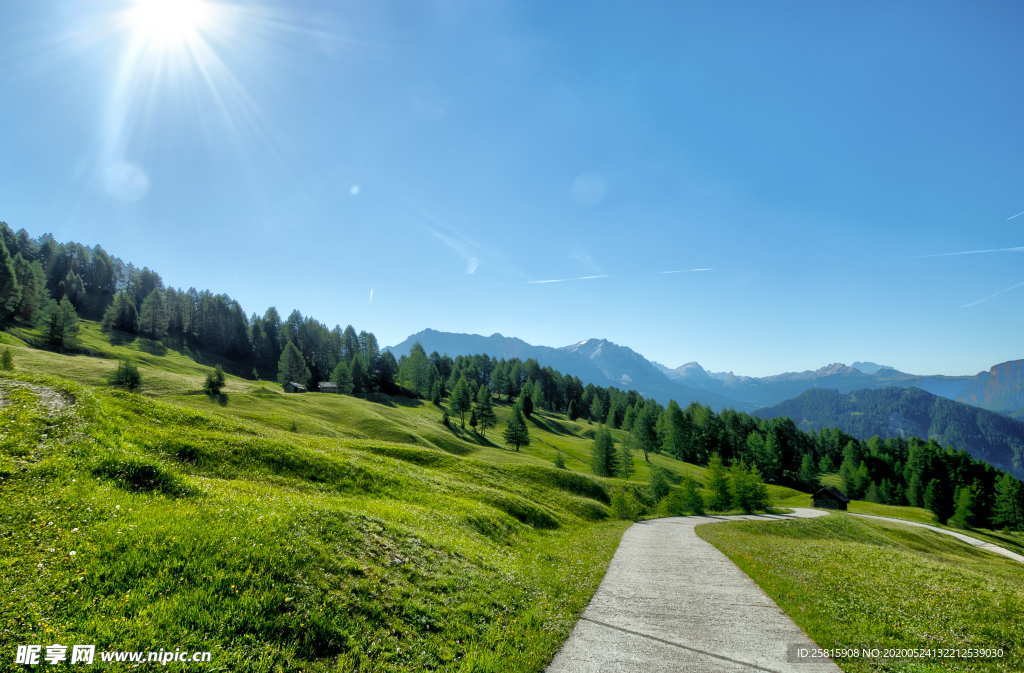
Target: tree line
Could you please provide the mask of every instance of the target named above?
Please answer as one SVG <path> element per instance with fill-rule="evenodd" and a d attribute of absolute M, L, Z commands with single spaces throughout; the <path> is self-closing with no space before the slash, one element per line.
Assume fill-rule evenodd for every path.
<path fill-rule="evenodd" d="M 850 496 L 886 504 L 922 506 L 932 510 L 941 521 L 954 520 L 964 525 L 1024 527 L 1024 484 L 966 453 L 914 438 L 860 440 L 833 428 L 811 433 L 799 430 L 789 418 L 761 419 L 729 409 L 718 413 L 695 402 L 684 409 L 673 400 L 665 406 L 634 391 L 583 384 L 579 378 L 540 365 L 534 360 L 500 360 L 481 355 L 452 357 L 426 352 L 418 345 L 399 361 L 389 352 L 381 350 L 373 333 L 327 325 L 296 310 L 283 319 L 273 306 L 262 315 L 247 315 L 238 302 L 224 294 L 166 287 L 157 272 L 127 264 L 96 246 L 57 242 L 49 233 L 38 238 L 0 223 L 0 323 L 39 326 L 50 345 L 61 349 L 73 344 L 80 317 L 100 321 L 104 330 L 169 343 L 189 353 L 221 356 L 234 374 L 314 386 L 323 381 L 333 381 L 340 392 L 359 394 L 408 394 L 440 403 L 443 398 L 461 422 L 484 424 L 481 393 L 516 404 L 515 433 L 505 440 L 517 448 L 528 442 L 528 429 L 518 418 L 528 418 L 534 409 L 546 409 L 629 432 L 630 446 L 645 457 L 655 451 L 703 466 L 717 453 L 727 466 L 738 462 L 756 469 L 766 482 L 815 489 L 819 474 L 838 471 Z"/>

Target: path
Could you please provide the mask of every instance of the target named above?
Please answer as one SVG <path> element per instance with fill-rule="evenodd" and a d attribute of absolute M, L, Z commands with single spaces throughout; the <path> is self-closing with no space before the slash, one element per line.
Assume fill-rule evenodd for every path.
<path fill-rule="evenodd" d="M 924 528 L 942 534 L 951 536 L 972 546 L 986 550 L 1006 557 L 1024 563 L 1024 556 L 1012 551 L 959 532 L 949 530 L 928 524 L 901 519 L 874 515 L 850 513 L 851 515 L 866 518 L 896 523 L 911 526 Z"/>
<path fill-rule="evenodd" d="M 714 517 L 677 517 L 638 522 L 626 531 L 601 584 L 567 641 L 547 669 L 548 673 L 822 673 L 839 673 L 840 669 L 829 660 L 806 663 L 789 663 L 788 650 L 793 647 L 817 647 L 748 576 L 724 555 L 693 532 L 697 525 L 727 520 L 782 520 L 826 515 L 826 511 L 798 508 L 788 515 L 749 515 Z"/>

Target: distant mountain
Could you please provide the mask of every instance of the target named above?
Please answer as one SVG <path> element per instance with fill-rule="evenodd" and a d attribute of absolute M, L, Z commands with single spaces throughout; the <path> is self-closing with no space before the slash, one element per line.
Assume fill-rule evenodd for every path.
<path fill-rule="evenodd" d="M 632 389 L 665 403 L 672 398 L 684 406 L 694 401 L 719 409 L 728 408 L 752 410 L 754 406 L 731 399 L 712 390 L 703 390 L 670 379 L 661 368 L 631 349 L 603 339 L 590 339 L 560 348 L 532 345 L 520 339 L 496 334 L 489 336 L 444 332 L 428 329 L 410 336 L 400 343 L 388 349 L 397 357 L 408 354 L 413 344 L 419 342 L 428 353 L 435 351 L 449 356 L 483 354 L 498 358 L 533 358 L 540 364 L 580 378 L 583 382 L 603 386 L 615 386 L 628 390 Z"/>
<path fill-rule="evenodd" d="M 759 378 L 707 372 L 697 363 L 689 363 L 673 370 L 666 368 L 669 378 L 695 388 L 715 393 L 736 400 L 740 403 L 760 407 L 770 406 L 791 398 L 809 389 L 828 389 L 844 392 L 871 388 L 916 387 L 936 395 L 1015 417 L 1024 417 L 1024 359 L 999 364 L 974 376 L 913 375 L 891 367 L 868 362 L 856 362 L 851 367 L 837 362 L 812 371 L 792 372 Z"/>
<path fill-rule="evenodd" d="M 542 364 L 579 377 L 584 382 L 633 389 L 664 402 L 674 398 L 681 404 L 697 401 L 717 409 L 728 408 L 747 411 L 774 405 L 813 389 L 829 389 L 844 393 L 857 390 L 896 387 L 916 387 L 936 395 L 1024 419 L 1024 360 L 1004 362 L 974 376 L 915 375 L 872 362 L 855 362 L 850 366 L 837 362 L 817 369 L 762 377 L 741 376 L 731 372 L 709 372 L 696 362 L 689 362 L 674 369 L 648 360 L 631 349 L 603 339 L 591 339 L 560 348 L 532 345 L 520 339 L 496 334 L 489 336 L 443 332 L 428 329 L 411 336 L 390 350 L 397 356 L 405 355 L 413 343 L 420 341 L 426 350 L 452 355 L 485 354 L 501 358 L 533 358 Z"/>
<path fill-rule="evenodd" d="M 891 388 L 860 390 L 844 394 L 834 390 L 810 389 L 792 399 L 754 413 L 762 418 L 789 417 L 803 430 L 815 430 L 828 427 L 838 427 L 848 433 L 863 439 L 876 435 L 883 437 L 915 437 L 935 440 L 944 445 L 967 451 L 971 455 L 992 465 L 1012 472 L 1019 478 L 1024 478 L 1024 422 L 982 409 L 938 396 L 917 388 Z"/>

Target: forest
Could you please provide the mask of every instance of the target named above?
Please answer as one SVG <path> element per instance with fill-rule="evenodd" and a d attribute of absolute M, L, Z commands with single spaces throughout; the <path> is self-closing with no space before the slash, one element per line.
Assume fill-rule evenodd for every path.
<path fill-rule="evenodd" d="M 820 475 L 838 472 L 849 497 L 887 504 L 926 507 L 940 520 L 962 526 L 1024 528 L 1024 485 L 1012 476 L 959 451 L 916 438 L 858 439 L 835 428 L 803 432 L 788 418 L 763 419 L 729 409 L 717 413 L 699 403 L 662 405 L 635 392 L 592 385 L 531 360 L 497 360 L 484 355 L 450 357 L 416 347 L 398 362 L 370 332 L 327 325 L 294 309 L 285 319 L 272 306 L 261 315 L 247 315 L 237 301 L 224 294 L 166 287 L 158 272 L 123 262 L 97 246 L 58 242 L 48 234 L 35 239 L 0 222 L 0 324 L 42 327 L 45 347 L 72 351 L 78 318 L 100 321 L 112 339 L 135 337 L 168 344 L 198 356 L 219 358 L 229 372 L 249 378 L 299 382 L 314 390 L 321 381 L 334 381 L 340 392 L 359 395 L 402 394 L 430 400 L 461 420 L 485 417 L 491 398 L 518 405 L 528 417 L 533 409 L 555 411 L 628 432 L 633 448 L 646 455 L 658 452 L 702 466 L 717 456 L 727 465 L 739 463 L 757 470 L 766 482 L 811 490 L 817 488 Z"/>

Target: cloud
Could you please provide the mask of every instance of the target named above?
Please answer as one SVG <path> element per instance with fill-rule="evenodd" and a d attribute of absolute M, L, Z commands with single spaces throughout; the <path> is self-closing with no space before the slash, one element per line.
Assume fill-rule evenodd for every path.
<path fill-rule="evenodd" d="M 476 251 L 476 247 L 473 243 L 451 230 L 447 233 L 441 231 L 434 227 L 428 227 L 429 231 L 434 237 L 456 253 L 462 258 L 465 264 L 465 274 L 470 275 L 475 274 L 480 265 L 480 259 Z"/>
<path fill-rule="evenodd" d="M 370 287 L 372 288 L 369 289 L 368 304 L 373 304 L 374 298 L 374 288 Z"/>
<path fill-rule="evenodd" d="M 1016 247 L 1011 247 L 992 249 L 986 249 L 930 254 L 921 256 L 918 258 L 927 258 L 968 255 L 985 254 L 1007 252 L 1024 252 L 1024 246 L 1014 246 Z"/>
<path fill-rule="evenodd" d="M 1024 286 L 1024 281 L 1022 281 L 1002 289 L 992 294 L 968 303 L 961 306 L 961 308 L 969 308 L 988 301 L 1003 294 Z"/>
<path fill-rule="evenodd" d="M 1019 217 L 1024 216 L 1024 211 L 1021 211 L 1007 218 L 1007 222 L 1008 221 L 1015 219 Z"/>
<path fill-rule="evenodd" d="M 357 184 L 353 184 L 349 190 L 350 195 L 354 197 L 359 195 L 361 192 L 361 185 Z"/>
<path fill-rule="evenodd" d="M 608 278 L 609 274 L 596 274 L 592 275 L 588 275 L 576 277 L 560 279 L 530 280 L 526 282 L 529 284 L 549 284 L 583 280 L 588 280 Z"/>
<path fill-rule="evenodd" d="M 664 274 L 694 273 L 699 272 L 708 272 L 714 269 L 707 267 L 703 267 L 701 268 L 695 268 L 672 270 L 662 271 L 657 273 Z"/>
<path fill-rule="evenodd" d="M 578 175 L 573 181 L 571 188 L 571 194 L 576 203 L 583 206 L 590 207 L 596 206 L 603 201 L 607 193 L 608 187 L 606 179 L 600 173 L 589 172 Z"/>

